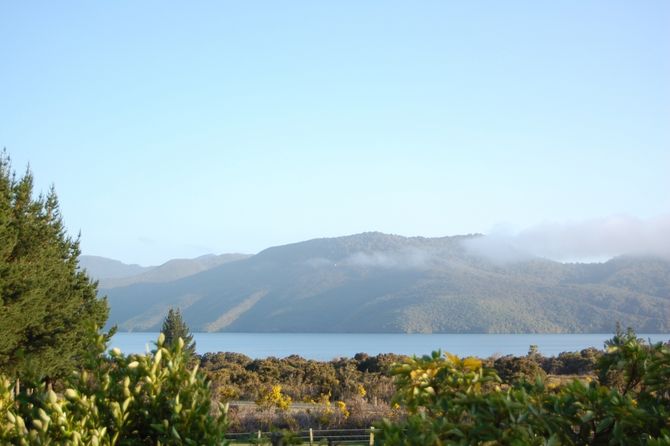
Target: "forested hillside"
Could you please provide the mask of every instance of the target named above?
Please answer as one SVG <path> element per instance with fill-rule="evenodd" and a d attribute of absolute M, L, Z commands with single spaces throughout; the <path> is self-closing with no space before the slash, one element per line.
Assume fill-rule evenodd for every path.
<path fill-rule="evenodd" d="M 121 330 L 156 331 L 170 306 L 179 306 L 186 321 L 194 331 L 305 332 L 482 332 L 612 332 L 617 321 L 640 332 L 670 332 L 670 262 L 664 259 L 623 257 L 597 264 L 565 264 L 537 258 L 514 263 L 495 263 L 472 254 L 465 248 L 463 242 L 479 235 L 436 238 L 406 237 L 376 233 L 365 233 L 346 237 L 314 240 L 270 248 L 248 258 L 227 263 L 181 279 L 162 283 L 142 283 L 102 290 L 109 298 L 111 309 L 109 324 L 117 324 Z"/>

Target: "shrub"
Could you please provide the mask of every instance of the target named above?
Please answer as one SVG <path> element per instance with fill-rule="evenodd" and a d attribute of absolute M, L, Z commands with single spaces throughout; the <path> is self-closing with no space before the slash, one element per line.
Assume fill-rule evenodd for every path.
<path fill-rule="evenodd" d="M 625 333 L 618 332 L 606 345 L 607 349 L 597 365 L 603 383 L 574 380 L 559 388 L 548 389 L 539 374 L 533 384 L 523 380 L 512 383 L 505 391 L 499 387 L 500 379 L 495 371 L 482 366 L 481 362 L 472 358 L 461 359 L 453 355 L 436 353 L 422 358 L 413 358 L 396 365 L 393 369 L 397 384 L 396 402 L 407 409 L 407 417 L 399 421 L 386 420 L 379 424 L 378 443 L 388 445 L 492 444 L 496 445 L 669 445 L 670 435 L 670 348 L 662 344 L 649 345 L 629 331 Z"/>
<path fill-rule="evenodd" d="M 88 358 L 86 368 L 76 372 L 65 382 L 66 389 L 61 396 L 44 387 L 13 397 L 8 379 L 0 378 L 0 443 L 20 445 L 37 444 L 86 445 L 177 445 L 224 444 L 225 416 L 221 409 L 217 415 L 212 412 L 209 384 L 196 367 L 189 371 L 182 339 L 167 349 L 163 344 L 164 336 L 160 335 L 155 351 L 145 355 L 124 355 L 116 349 L 108 356 L 104 355 L 104 336 L 97 338 L 98 353 Z"/>

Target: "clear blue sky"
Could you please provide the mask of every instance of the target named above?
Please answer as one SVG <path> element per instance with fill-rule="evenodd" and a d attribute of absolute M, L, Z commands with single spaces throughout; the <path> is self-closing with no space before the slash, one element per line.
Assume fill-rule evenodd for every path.
<path fill-rule="evenodd" d="M 174 2 L 172 1 L 9 1 L 0 3 L 0 145 L 7 148 L 18 172 L 30 163 L 40 191 L 55 183 L 68 229 L 82 233 L 83 252 L 146 264 L 212 252 L 255 252 L 271 245 L 373 230 L 409 235 L 433 236 L 486 231 L 502 223 L 521 228 L 547 221 L 577 221 L 622 214 L 645 220 L 670 213 L 670 1 L 455 2 L 437 1 Z"/>

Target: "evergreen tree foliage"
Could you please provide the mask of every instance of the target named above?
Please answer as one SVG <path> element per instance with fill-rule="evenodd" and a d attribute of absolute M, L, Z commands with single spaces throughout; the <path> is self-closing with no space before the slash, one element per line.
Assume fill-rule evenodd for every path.
<path fill-rule="evenodd" d="M 177 343 L 178 339 L 181 338 L 184 342 L 184 350 L 187 355 L 192 358 L 195 354 L 195 342 L 186 323 L 184 322 L 179 309 L 170 308 L 166 317 L 163 322 L 161 331 L 165 337 L 165 344 L 168 348 Z"/>
<path fill-rule="evenodd" d="M 12 170 L 9 157 L 4 150 L 0 155 L 0 372 L 28 383 L 59 377 L 72 370 L 88 347 L 86 340 L 95 329 L 104 325 L 108 314 L 107 300 L 97 298 L 97 287 L 84 272 L 78 270 L 79 240 L 70 238 L 66 233 L 60 213 L 58 200 L 53 186 L 46 196 L 33 197 L 33 176 L 29 169 L 19 179 Z"/>

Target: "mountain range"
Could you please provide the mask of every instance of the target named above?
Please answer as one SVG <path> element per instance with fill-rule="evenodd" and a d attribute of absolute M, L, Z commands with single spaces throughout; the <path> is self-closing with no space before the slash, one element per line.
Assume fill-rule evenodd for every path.
<path fill-rule="evenodd" d="M 99 281 L 99 288 L 115 288 L 144 282 L 155 283 L 169 282 L 207 270 L 232 261 L 248 258 L 251 256 L 244 254 L 228 254 L 216 255 L 210 254 L 191 259 L 172 259 L 158 266 L 151 266 L 145 267 L 135 264 L 125 264 L 120 261 L 97 256 L 80 256 L 80 267 L 87 270 L 88 274 Z"/>
<path fill-rule="evenodd" d="M 267 249 L 255 255 L 231 254 L 170 261 L 160 266 L 147 268 L 84 255 L 79 263 L 94 278 L 100 280 L 99 293 L 108 297 L 110 308 L 109 325 L 117 325 L 120 331 L 157 331 L 169 307 L 179 307 L 191 331 L 278 332 L 393 332 L 418 333 L 612 333 L 617 322 L 643 333 L 670 332 L 670 260 L 649 257 L 618 257 L 603 263 L 562 263 L 540 258 L 527 258 L 511 262 L 492 261 L 468 249 L 468 242 L 484 236 L 474 235 L 433 238 L 399 236 L 373 232 L 341 237 L 316 239 Z"/>

